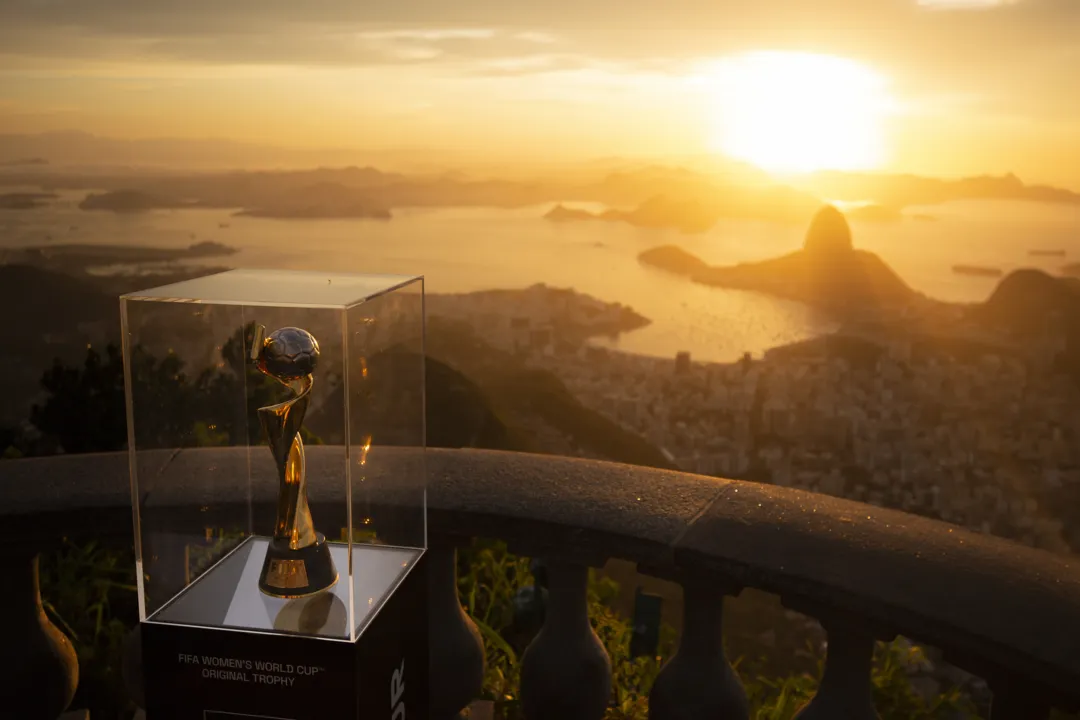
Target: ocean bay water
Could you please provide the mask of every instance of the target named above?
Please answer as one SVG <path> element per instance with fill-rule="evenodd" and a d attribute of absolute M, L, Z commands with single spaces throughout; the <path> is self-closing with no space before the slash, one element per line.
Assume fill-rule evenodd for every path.
<path fill-rule="evenodd" d="M 228 210 L 157 211 L 130 215 L 78 210 L 84 192 L 65 192 L 49 207 L 0 213 L 0 249 L 73 243 L 178 248 L 212 239 L 240 250 L 229 258 L 204 258 L 199 262 L 234 266 L 367 272 L 424 273 L 429 292 L 461 292 L 497 288 L 518 288 L 541 282 L 557 287 L 570 287 L 608 301 L 622 302 L 653 320 L 651 325 L 606 344 L 632 352 L 668 356 L 684 349 L 700 360 L 731 361 L 742 355 L 826 332 L 836 326 L 831 318 L 803 305 L 752 293 L 700 286 L 639 264 L 638 252 L 662 244 L 677 244 L 714 265 L 765 259 L 799 248 L 806 226 L 728 219 L 702 235 L 686 235 L 672 230 L 636 228 L 622 223 L 588 222 L 552 223 L 541 218 L 550 205 L 509 210 L 486 208 L 397 208 L 393 221 L 335 220 L 282 220 L 236 217 Z M 907 210 L 936 217 L 933 221 L 908 218 L 895 223 L 852 223 L 855 246 L 878 253 L 914 288 L 945 301 L 974 302 L 986 299 L 997 279 L 957 275 L 951 272 L 952 264 L 989 265 L 1008 272 L 1019 267 L 1036 267 L 1056 273 L 1063 264 L 1080 259 L 1080 207 L 978 200 Z M 1066 257 L 1029 256 L 1031 250 L 1066 250 Z"/>

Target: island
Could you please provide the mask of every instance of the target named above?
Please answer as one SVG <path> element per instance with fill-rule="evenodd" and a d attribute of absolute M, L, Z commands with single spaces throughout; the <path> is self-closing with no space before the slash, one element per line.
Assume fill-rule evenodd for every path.
<path fill-rule="evenodd" d="M 1066 257 L 1066 250 L 1062 249 L 1032 249 L 1028 251 L 1030 256 L 1043 257 Z"/>
<path fill-rule="evenodd" d="M 647 250 L 639 254 L 638 259 L 642 264 L 649 265 L 679 275 L 692 277 L 708 269 L 708 265 L 700 259 L 677 246 L 671 245 L 665 245 Z"/>
<path fill-rule="evenodd" d="M 45 206 L 48 200 L 54 199 L 58 196 L 53 193 L 15 192 L 12 193 L 0 194 L 0 210 L 20 210 L 33 209 Z"/>

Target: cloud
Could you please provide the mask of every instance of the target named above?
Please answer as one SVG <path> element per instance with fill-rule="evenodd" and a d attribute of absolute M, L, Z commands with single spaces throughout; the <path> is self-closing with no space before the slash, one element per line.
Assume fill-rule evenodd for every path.
<path fill-rule="evenodd" d="M 0 12 L 0 55 L 5 66 L 31 67 L 35 61 L 43 65 L 65 60 L 155 63 L 183 63 L 201 65 L 330 66 L 354 67 L 435 62 L 464 63 L 474 61 L 481 63 L 502 58 L 519 58 L 545 52 L 556 39 L 545 34 L 483 27 L 351 25 L 308 23 L 270 27 L 251 26 L 239 32 L 222 29 L 213 32 L 116 34 L 93 32 L 78 26 L 60 24 L 28 30 L 4 24 Z"/>
<path fill-rule="evenodd" d="M 559 38 L 555 35 L 549 33 L 536 31 L 527 31 L 525 32 L 520 32 L 514 35 L 515 39 L 537 44 L 553 44 L 559 42 Z"/>
<path fill-rule="evenodd" d="M 488 28 L 402 28 L 404 29 L 375 30 L 356 33 L 361 38 L 375 40 L 389 40 L 420 41 L 437 42 L 449 40 L 485 40 L 495 38 L 496 30 Z"/>
<path fill-rule="evenodd" d="M 475 62 L 479 65 L 503 58 L 503 66 L 540 66 L 549 61 L 528 56 L 579 56 L 630 64 L 692 60 L 750 49 L 783 48 L 848 55 L 902 69 L 925 65 L 937 74 L 950 75 L 968 61 L 989 74 L 1005 68 L 1021 54 L 1080 42 L 1080 0 L 771 0 L 645 0 L 626 13 L 625 0 L 550 0 L 544 3 L 520 3 L 503 0 L 363 0 L 182 0 L 0 0 L 0 63 L 8 64 L 11 58 L 125 59 L 129 61 L 286 66 L 326 65 L 343 66 Z M 1009 7 L 1007 12 L 930 12 L 934 10 L 973 10 Z"/>
<path fill-rule="evenodd" d="M 939 10 L 983 10 L 997 8 L 1017 4 L 1020 0 L 917 0 L 917 4 L 922 7 Z"/>

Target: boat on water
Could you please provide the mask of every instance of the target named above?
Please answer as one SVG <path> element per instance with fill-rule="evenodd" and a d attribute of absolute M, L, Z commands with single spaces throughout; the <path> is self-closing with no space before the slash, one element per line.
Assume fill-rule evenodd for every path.
<path fill-rule="evenodd" d="M 955 265 L 951 268 L 954 274 L 987 277 L 999 277 L 1003 275 L 1003 271 L 998 268 L 981 266 L 963 265 Z"/>

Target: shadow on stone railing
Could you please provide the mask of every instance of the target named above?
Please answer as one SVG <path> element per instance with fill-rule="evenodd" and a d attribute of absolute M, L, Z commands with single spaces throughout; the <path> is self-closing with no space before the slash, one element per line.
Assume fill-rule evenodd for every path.
<path fill-rule="evenodd" d="M 873 642 L 901 635 L 940 649 L 947 660 L 986 679 L 994 693 L 992 720 L 1046 718 L 1053 707 L 1076 709 L 1080 703 L 1080 569 L 1076 561 L 911 515 L 792 489 L 600 462 L 490 451 L 434 450 L 428 452 L 432 718 L 453 718 L 479 694 L 485 665 L 479 634 L 460 606 L 455 581 L 455 542 L 471 537 L 503 538 L 514 551 L 546 560 L 550 598 L 544 626 L 522 658 L 520 696 L 529 720 L 599 720 L 610 698 L 610 660 L 589 625 L 586 597 L 587 569 L 613 558 L 634 561 L 641 572 L 682 584 L 685 617 L 679 649 L 659 675 L 649 696 L 651 719 L 747 718 L 746 696 L 723 654 L 721 636 L 723 598 L 749 586 L 779 595 L 786 606 L 819 618 L 829 634 L 826 670 L 815 699 L 798 715 L 805 720 L 876 718 L 869 689 Z M 0 676 L 0 706 L 24 718 L 55 718 L 70 700 L 78 672 L 70 646 L 43 615 L 37 589 L 35 554 L 61 536 L 124 535 L 131 527 L 126 455 L 108 454 L 3 462 L 0 469 L 5 527 L 22 549 L 11 591 L 0 597 L 0 609 L 27 637 L 0 647 L 0 666 L 20 669 Z M 217 467 L 246 464 L 246 454 L 236 449 L 202 449 L 163 455 L 162 474 L 183 480 L 194 454 L 214 453 Z M 343 472 L 330 447 L 309 450 L 309 472 L 325 478 Z M 312 505 L 331 504 L 339 498 L 313 490 Z M 235 506 L 247 503 L 247 489 L 236 487 Z M 384 472 L 392 472 L 392 451 L 385 451 Z M 133 695 L 138 699 L 138 672 L 131 673 Z M 320 488 L 343 488 L 344 482 L 322 482 Z"/>

